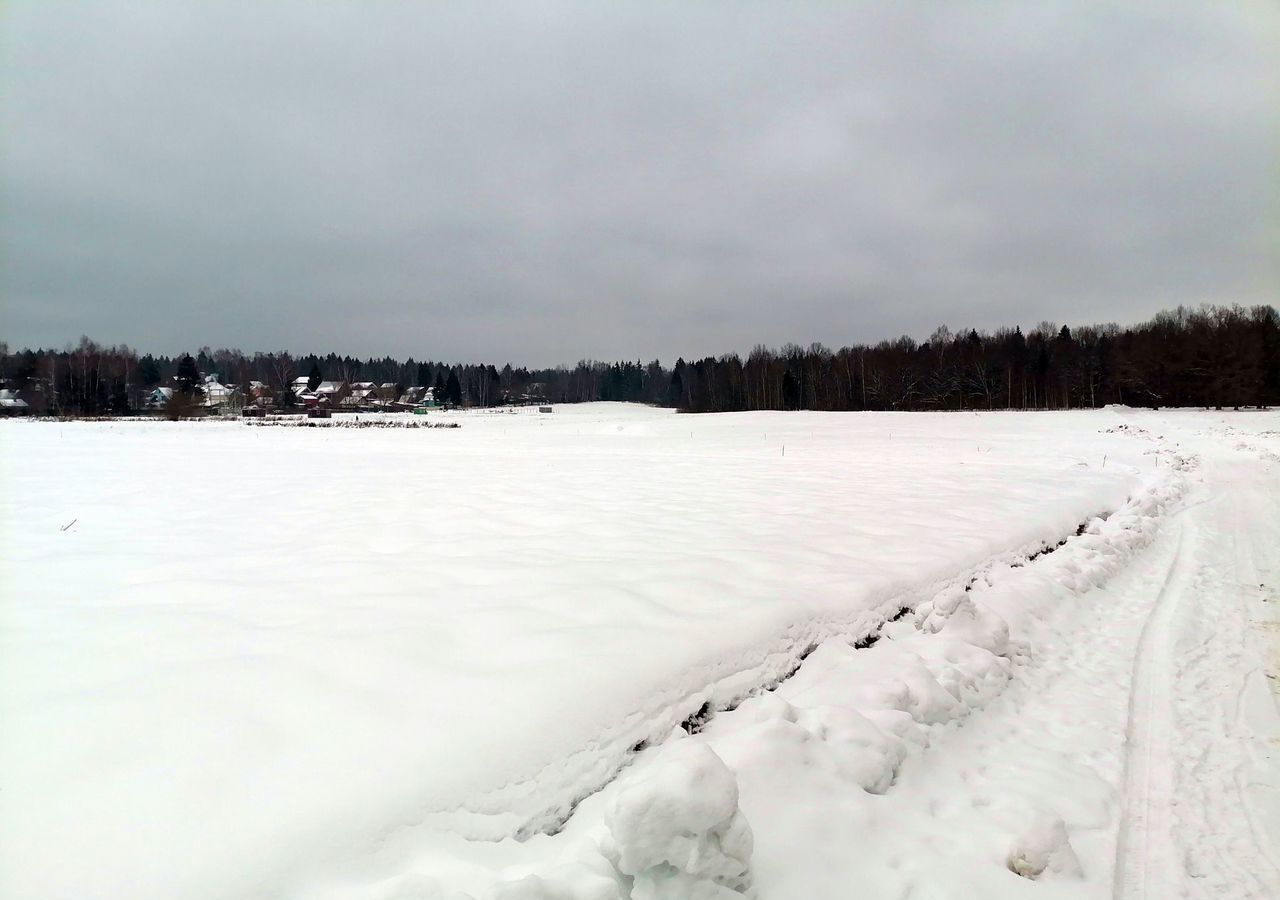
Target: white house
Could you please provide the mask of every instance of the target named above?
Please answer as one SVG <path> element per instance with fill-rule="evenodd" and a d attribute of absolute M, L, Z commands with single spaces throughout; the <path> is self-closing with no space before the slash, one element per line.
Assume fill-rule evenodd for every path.
<path fill-rule="evenodd" d="M 221 384 L 216 374 L 211 374 L 205 377 L 202 387 L 204 394 L 203 406 L 210 409 L 235 409 L 243 406 L 243 394 L 236 386 Z"/>

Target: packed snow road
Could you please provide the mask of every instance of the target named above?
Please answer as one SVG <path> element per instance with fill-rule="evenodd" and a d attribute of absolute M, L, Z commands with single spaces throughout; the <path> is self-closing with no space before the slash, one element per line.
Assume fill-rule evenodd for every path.
<path fill-rule="evenodd" d="M 1125 749 L 1124 806 L 1118 836 L 1115 894 L 1120 898 L 1195 897 L 1280 898 L 1280 787 L 1274 694 L 1276 634 L 1265 623 L 1276 620 L 1270 606 L 1280 601 L 1280 459 L 1264 446 L 1234 444 L 1224 452 L 1221 434 L 1187 436 L 1183 443 L 1197 451 L 1204 478 L 1173 526 L 1178 543 L 1142 632 L 1135 658 Z"/>
<path fill-rule="evenodd" d="M 463 429 L 396 432 L 245 428 L 237 423 L 141 424 L 5 423 L 0 686 L 0 896 L 31 897 L 660 898 L 754 894 L 762 899 L 857 896 L 1270 897 L 1275 890 L 1274 676 L 1280 515 L 1280 416 L 1143 413 L 675 416 L 662 411 L 595 404 L 544 415 L 459 415 Z"/>

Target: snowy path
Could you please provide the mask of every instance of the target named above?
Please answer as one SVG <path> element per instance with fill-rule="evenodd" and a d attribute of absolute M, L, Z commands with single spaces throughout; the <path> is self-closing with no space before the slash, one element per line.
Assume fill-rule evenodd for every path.
<path fill-rule="evenodd" d="M 1190 580 L 1189 566 L 1184 560 L 1184 544 L 1195 541 L 1194 526 L 1177 524 L 1176 548 L 1140 636 L 1133 670 L 1125 745 L 1124 810 L 1118 836 L 1115 896 L 1129 900 L 1169 897 L 1176 863 L 1170 837 L 1172 831 L 1174 792 L 1173 761 L 1166 751 L 1173 746 L 1175 734 L 1172 697 L 1176 675 L 1171 635 Z"/>
<path fill-rule="evenodd" d="M 760 896 L 769 900 L 843 895 L 849 884 L 872 883 L 886 896 L 941 898 L 1111 897 L 1118 828 L 1129 793 L 1128 866 L 1115 876 L 1117 897 L 1172 898 L 1174 851 L 1168 841 L 1171 787 L 1168 639 L 1188 567 L 1184 552 L 1195 539 L 1177 515 L 1162 528 L 1155 542 L 1104 586 L 1076 599 L 1074 605 L 1049 612 L 1005 692 L 958 725 L 936 730 L 926 751 L 904 764 L 897 780 L 838 859 L 818 842 L 815 854 L 790 841 L 784 858 L 769 866 L 769 843 L 785 841 L 766 824 L 758 828 L 757 871 L 772 876 L 759 882 Z M 1060 824 L 1067 831 L 1070 852 L 1049 864 L 1062 866 L 1031 881 L 1010 872 L 1014 859 L 1054 848 L 1053 830 Z M 1135 761 L 1129 763 L 1128 780 L 1139 787 L 1126 790 L 1126 732 Z M 748 797 L 742 805 L 752 823 L 768 820 L 763 810 L 753 816 Z M 1131 879 L 1147 893 L 1123 893 Z"/>
<path fill-rule="evenodd" d="M 1042 630 L 1029 663 L 1004 695 L 903 769 L 896 811 L 927 809 L 922 831 L 942 854 L 904 880 L 924 897 L 1051 896 L 1127 900 L 1226 898 L 1257 900 L 1280 897 L 1276 848 L 1280 846 L 1280 720 L 1266 674 L 1266 655 L 1274 659 L 1275 582 L 1280 570 L 1280 469 L 1272 456 L 1185 435 L 1201 462 L 1181 508 L 1164 519 L 1159 538 L 1120 575 Z M 994 858 L 1002 842 L 1033 821 L 1063 821 L 1082 873 L 1048 873 L 1034 883 L 973 863 L 985 853 Z M 857 866 L 880 867 L 873 853 L 857 853 Z M 787 890 L 766 896 L 801 896 Z"/>
<path fill-rule="evenodd" d="M 1266 683 L 1265 664 L 1269 634 L 1255 626 L 1254 617 L 1275 601 L 1264 585 L 1274 584 L 1276 552 L 1280 545 L 1280 469 L 1275 460 L 1248 451 L 1224 456 L 1205 448 L 1207 496 L 1201 505 L 1188 509 L 1185 517 L 1199 528 L 1193 573 L 1168 642 L 1176 660 L 1172 675 L 1172 728 L 1167 746 L 1173 750 L 1176 790 L 1171 842 L 1182 864 L 1175 870 L 1185 897 L 1280 898 L 1280 867 L 1277 862 L 1280 832 L 1266 822 L 1280 810 L 1280 775 L 1274 698 Z"/>
<path fill-rule="evenodd" d="M 905 872 L 903 886 L 928 897 L 1009 896 L 1115 897 L 1119 900 L 1226 897 L 1255 900 L 1280 897 L 1280 828 L 1280 745 L 1273 676 L 1267 677 L 1267 659 L 1275 660 L 1276 582 L 1280 569 L 1280 468 L 1269 453 L 1188 437 L 1201 462 L 1182 508 L 1165 519 L 1158 539 L 1119 576 L 1043 629 L 1030 661 L 1002 697 L 905 766 L 898 784 L 892 835 L 856 852 L 841 877 L 885 867 L 882 858 L 895 859 L 891 845 L 916 828 L 934 853 L 928 864 Z M 1078 878 L 1047 873 L 1037 884 L 973 862 L 997 856 L 1001 842 L 1034 820 L 1063 821 L 1083 870 Z M 762 897 L 801 897 L 804 892 L 785 882 Z M 1108 844 L 1114 840 L 1115 867 L 1108 878 Z"/>

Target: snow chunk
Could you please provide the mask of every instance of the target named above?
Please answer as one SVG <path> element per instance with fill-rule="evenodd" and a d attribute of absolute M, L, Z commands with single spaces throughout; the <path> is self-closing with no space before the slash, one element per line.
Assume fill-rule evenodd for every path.
<path fill-rule="evenodd" d="M 921 617 L 920 630 L 926 633 L 936 633 L 945 630 L 948 636 L 964 641 L 998 656 L 1005 655 L 1009 648 L 1009 631 L 1007 623 L 998 615 L 989 610 L 980 608 L 964 593 L 955 592 L 935 599 Z"/>
<path fill-rule="evenodd" d="M 749 887 L 748 866 L 753 847 L 752 831 L 738 807 L 738 786 L 734 775 L 715 752 L 699 741 L 680 740 L 664 751 L 655 763 L 620 789 L 606 823 L 612 839 L 603 848 L 620 872 L 634 879 L 633 900 L 708 900 L 733 897 Z"/>
<path fill-rule="evenodd" d="M 835 706 L 825 706 L 806 710 L 798 722 L 820 739 L 826 742 L 836 750 L 834 757 L 839 770 L 870 793 L 883 793 L 892 785 L 898 770 L 907 753 L 907 743 L 895 735 L 887 733 L 855 709 Z"/>
<path fill-rule="evenodd" d="M 1009 869 L 1022 877 L 1036 879 L 1047 871 L 1053 874 L 1071 877 L 1082 877 L 1082 871 L 1079 861 L 1069 841 L 1065 825 L 1061 818 L 1046 814 L 1036 816 L 1015 838 L 1012 844 L 1007 863 Z"/>

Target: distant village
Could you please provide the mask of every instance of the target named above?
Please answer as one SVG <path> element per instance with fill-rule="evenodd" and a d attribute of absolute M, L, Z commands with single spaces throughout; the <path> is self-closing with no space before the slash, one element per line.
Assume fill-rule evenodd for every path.
<path fill-rule="evenodd" d="M 187 382 L 175 374 L 170 384 L 157 386 L 137 398 L 134 411 L 156 415 L 265 417 L 269 414 L 289 413 L 326 419 L 336 412 L 391 412 L 424 413 L 430 410 L 469 405 L 455 386 L 453 398 L 447 386 L 444 390 L 434 386 L 403 386 L 395 383 L 351 382 L 344 380 L 320 380 L 315 377 L 302 376 L 295 378 L 284 388 L 273 388 L 264 382 L 253 379 L 244 385 L 223 382 L 217 373 L 209 373 Z M 11 386 L 0 387 L 0 416 L 46 415 L 57 407 L 49 384 L 36 380 L 19 389 Z M 495 398 L 489 405 L 544 405 L 549 403 L 542 384 L 534 383 L 523 393 Z"/>
<path fill-rule="evenodd" d="M 648 364 L 581 361 L 575 366 L 531 369 L 509 365 L 448 363 L 386 357 L 361 360 L 350 356 L 253 352 L 203 347 L 196 353 L 173 356 L 140 354 L 125 345 L 105 346 L 83 336 L 78 344 L 56 349 L 11 349 L 0 339 L 0 415 L 69 417 L 162 416 L 173 418 L 228 416 L 307 415 L 318 417 L 347 412 L 425 412 L 434 408 L 489 407 L 612 400 L 656 403 L 667 400 L 670 375 L 656 360 Z"/>
<path fill-rule="evenodd" d="M 261 381 L 251 381 L 245 386 L 221 383 L 216 373 L 205 376 L 194 396 L 195 404 L 206 415 L 222 415 L 263 416 L 270 412 L 290 411 L 325 417 L 335 412 L 415 412 L 438 408 L 446 404 L 447 397 L 437 398 L 436 388 L 419 386 L 403 387 L 394 383 L 355 382 L 323 380 L 318 382 L 305 376 L 295 378 L 288 387 L 289 396 L 285 397 Z M 146 399 L 145 409 L 162 413 L 173 403 L 180 386 L 157 386 Z"/>

